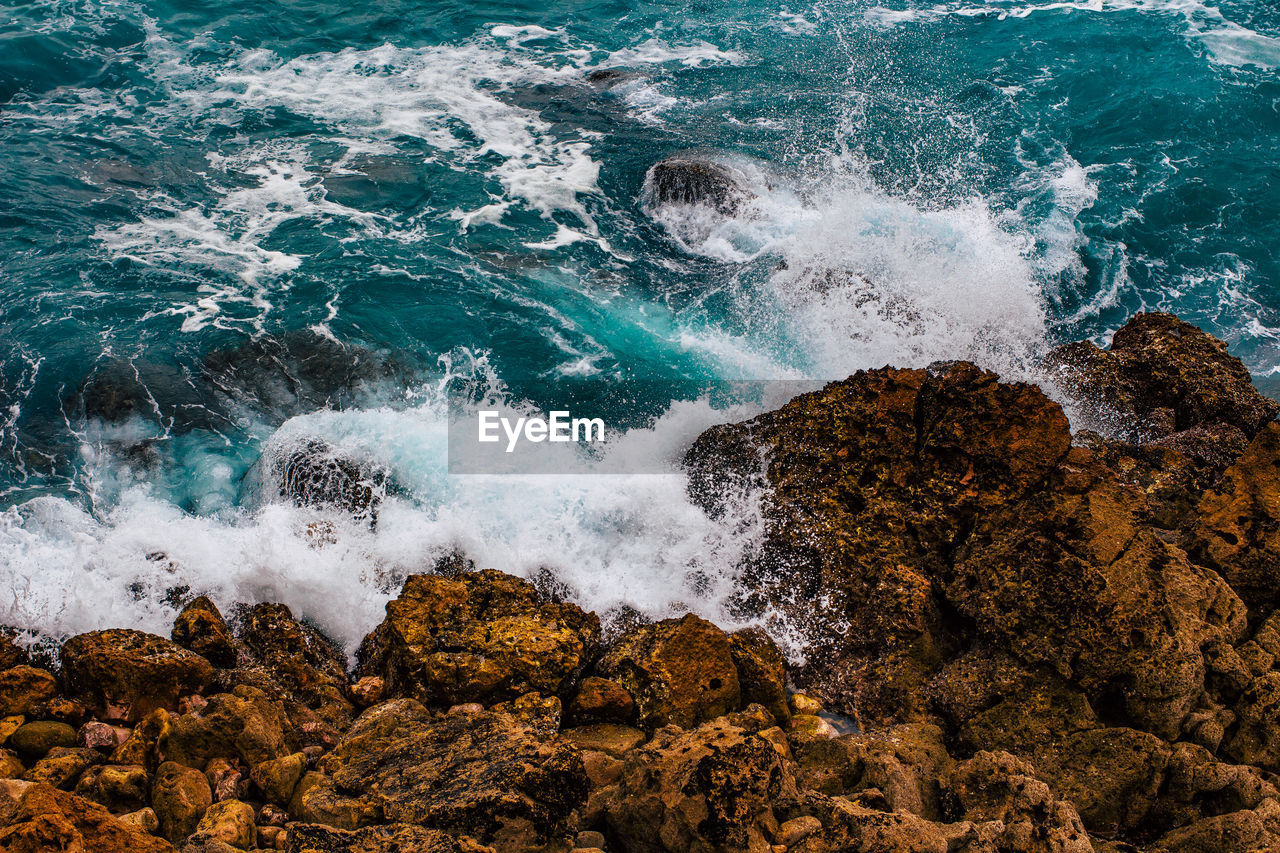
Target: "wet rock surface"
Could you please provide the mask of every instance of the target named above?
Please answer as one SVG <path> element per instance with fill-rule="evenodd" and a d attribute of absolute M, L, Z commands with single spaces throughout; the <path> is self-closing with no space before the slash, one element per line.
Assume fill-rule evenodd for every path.
<path fill-rule="evenodd" d="M 655 205 L 701 205 L 729 217 L 735 216 L 752 195 L 745 187 L 743 179 L 732 167 L 711 160 L 694 156 L 675 156 L 663 160 L 653 166 L 646 177 L 646 186 Z"/>
<path fill-rule="evenodd" d="M 1130 430 L 1071 430 L 1060 406 L 1035 386 L 1006 382 L 965 362 L 862 372 L 747 422 L 708 429 L 687 454 L 690 492 L 713 515 L 746 489 L 763 488 L 766 539 L 742 567 L 737 613 L 754 624 L 728 631 L 694 614 L 622 623 L 604 638 L 598 617 L 527 581 L 454 561 L 410 577 L 360 648 L 356 667 L 308 621 L 278 603 L 227 608 L 196 597 L 176 617 L 171 640 L 133 630 L 98 631 L 67 639 L 55 660 L 33 665 L 19 644 L 0 632 L 0 849 L 34 853 L 231 853 L 256 850 L 374 853 L 553 851 L 817 853 L 1258 853 L 1280 849 L 1280 492 L 1280 435 L 1275 404 L 1259 396 L 1221 344 L 1167 315 L 1141 315 L 1118 333 L 1109 351 L 1081 344 L 1053 354 L 1054 371 L 1075 370 L 1073 392 L 1121 413 Z M 768 632 L 777 613 L 804 642 L 804 662 L 790 662 Z"/>

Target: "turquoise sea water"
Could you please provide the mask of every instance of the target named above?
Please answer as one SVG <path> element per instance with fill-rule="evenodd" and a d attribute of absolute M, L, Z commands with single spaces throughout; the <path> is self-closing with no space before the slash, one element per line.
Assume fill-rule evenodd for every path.
<path fill-rule="evenodd" d="M 557 3 L 136 2 L 131 0 L 0 0 L 0 579 L 14 600 L 0 600 L 0 622 L 56 633 L 122 623 L 162 629 L 184 589 L 210 592 L 223 602 L 280 598 L 353 643 L 405 573 L 456 547 L 493 566 L 531 576 L 547 568 L 589 606 L 719 612 L 754 526 L 749 500 L 735 519 L 710 521 L 686 501 L 676 459 L 701 428 L 738 413 L 683 398 L 702 381 L 749 378 L 828 379 L 865 367 L 971 357 L 1011 378 L 1035 378 L 1036 357 L 1056 341 L 1107 336 L 1137 309 L 1169 309 L 1225 338 L 1266 389 L 1280 376 L 1280 15 L 1260 0 L 1086 0 L 1082 2 Z M 456 478 L 445 472 L 443 399 L 461 394 L 540 409 L 570 401 L 625 409 L 630 429 L 609 452 L 660 460 L 665 477 Z M 316 511 L 247 499 L 254 460 L 315 436 L 389 471 L 398 485 L 374 528 L 334 516 L 331 535 L 315 536 Z M 684 151 L 720 159 L 744 175 L 756 198 L 733 218 L 647 204 L 644 175 L 662 157 Z M 642 399 L 613 392 L 632 378 L 646 381 Z"/>

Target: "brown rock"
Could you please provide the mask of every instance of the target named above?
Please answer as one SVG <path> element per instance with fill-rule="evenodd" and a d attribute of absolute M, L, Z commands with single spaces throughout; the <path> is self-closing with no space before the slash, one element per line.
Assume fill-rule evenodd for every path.
<path fill-rule="evenodd" d="M 235 848 L 246 850 L 256 847 L 257 831 L 253 806 L 237 800 L 227 800 L 210 805 L 197 825 L 196 832 L 201 835 L 214 838 Z"/>
<path fill-rule="evenodd" d="M 0 780 L 5 779 L 19 779 L 25 772 L 25 766 L 19 757 L 12 751 L 5 749 L 0 749 Z"/>
<path fill-rule="evenodd" d="M 151 773 L 160 762 L 158 755 L 158 742 L 162 737 L 166 737 L 170 729 L 170 714 L 162 709 L 158 709 L 139 722 L 130 732 L 122 744 L 111 753 L 109 763 L 121 765 L 136 765 L 146 767 Z"/>
<path fill-rule="evenodd" d="M 574 726 L 600 722 L 630 723 L 634 717 L 635 706 L 632 697 L 619 682 L 595 676 L 589 676 L 583 680 L 577 691 L 570 700 L 566 710 L 568 719 Z"/>
<path fill-rule="evenodd" d="M 27 651 L 14 641 L 15 632 L 11 629 L 0 628 L 0 671 L 9 669 L 16 666 L 29 664 L 30 660 Z"/>
<path fill-rule="evenodd" d="M 285 805 L 290 802 L 293 792 L 307 767 L 306 755 L 299 752 L 280 758 L 260 763 L 251 768 L 250 777 L 268 802 Z"/>
<path fill-rule="evenodd" d="M 947 791 L 959 804 L 964 820 L 976 823 L 998 822 L 997 849 L 1030 853 L 1094 853 L 1083 822 L 1070 803 L 1055 797 L 1048 784 L 1036 778 L 1031 765 L 1006 753 L 983 751 L 956 766 L 947 781 Z"/>
<path fill-rule="evenodd" d="M 28 781 L 50 784 L 54 787 L 70 790 L 85 771 L 104 760 L 102 754 L 94 750 L 83 748 L 54 747 L 22 777 Z"/>
<path fill-rule="evenodd" d="M 633 727 L 616 724 L 603 723 L 568 729 L 563 732 L 562 736 L 581 750 L 601 752 L 616 757 L 620 757 L 646 741 L 646 736 L 644 732 Z"/>
<path fill-rule="evenodd" d="M 202 691 L 210 682 L 214 671 L 208 661 L 164 638 L 125 628 L 87 633 L 71 638 L 62 647 L 63 672 L 68 692 L 81 698 L 101 715 L 113 708 L 123 708 L 125 717 L 131 721 L 139 720 L 156 708 L 175 709 L 181 696 Z"/>
<path fill-rule="evenodd" d="M 119 819 L 124 823 L 134 826 L 151 835 L 157 834 L 159 830 L 159 821 L 153 809 L 148 807 L 136 811 L 120 815 Z"/>
<path fill-rule="evenodd" d="M 1191 553 L 1222 575 L 1253 611 L 1265 614 L 1280 604 L 1280 424 L 1272 422 L 1259 432 L 1236 462 L 1224 472 L 1220 482 L 1205 494 L 1198 508 L 1189 546 Z"/>
<path fill-rule="evenodd" d="M 202 772 L 170 761 L 162 764 L 158 768 L 152 791 L 152 807 L 157 815 L 163 836 L 176 844 L 194 832 L 201 818 L 212 803 L 212 793 L 208 782 Z"/>
<path fill-rule="evenodd" d="M 360 708 L 366 708 L 386 700 L 386 686 L 385 679 L 377 676 L 366 676 L 357 680 L 351 687 L 352 697 Z"/>
<path fill-rule="evenodd" d="M 628 753 L 617 794 L 608 807 L 607 819 L 611 834 L 627 840 L 628 850 L 768 850 L 768 840 L 777 834 L 779 825 L 777 811 L 796 798 L 795 783 L 785 763 L 768 740 L 723 721 L 714 721 L 687 732 L 673 727 L 659 730 L 649 744 Z"/>
<path fill-rule="evenodd" d="M 37 759 L 42 757 L 52 749 L 60 747 L 72 747 L 76 740 L 76 730 L 64 723 L 49 721 L 37 721 L 23 724 L 10 737 L 8 745 L 26 759 Z"/>
<path fill-rule="evenodd" d="M 288 607 L 281 604 L 258 604 L 248 610 L 243 620 L 240 637 L 260 665 L 285 691 L 290 700 L 314 712 L 320 722 L 334 730 L 344 729 L 350 723 L 354 708 L 348 697 L 347 659 L 341 649 L 318 631 L 296 619 Z"/>
<path fill-rule="evenodd" d="M 0 781 L 0 848 L 9 853 L 49 853 L 54 850 L 69 853 L 173 853 L 173 848 L 167 843 L 150 835 L 135 825 L 115 818 L 101 806 L 47 785 L 13 780 Z"/>
<path fill-rule="evenodd" d="M 367 710 L 321 765 L 331 776 L 333 790 L 361 800 L 389 821 L 419 824 L 452 832 L 467 833 L 504 851 L 534 850 L 566 842 L 576 830 L 576 812 L 586 801 L 589 784 L 577 749 L 548 741 L 516 717 L 496 712 L 433 715 L 413 700 L 398 700 Z M 302 791 L 309 781 L 305 776 L 298 789 Z"/>
<path fill-rule="evenodd" d="M 199 596 L 184 607 L 175 621 L 171 636 L 175 643 L 203 657 L 216 667 L 227 668 L 235 666 L 237 658 L 235 639 L 218 609 L 207 596 Z"/>
<path fill-rule="evenodd" d="M 131 813 L 145 808 L 148 803 L 149 780 L 145 768 L 134 765 L 105 765 L 88 768 L 76 784 L 75 791 L 77 795 L 96 802 L 114 813 Z"/>
<path fill-rule="evenodd" d="M 673 724 L 688 728 L 737 709 L 741 699 L 737 670 L 734 665 L 728 637 L 713 624 L 691 613 L 679 619 L 670 619 L 632 629 L 619 638 L 597 666 L 598 672 L 621 682 L 636 702 L 639 723 L 647 729 Z"/>
<path fill-rule="evenodd" d="M 497 853 L 491 848 L 485 847 L 467 838 L 457 839 L 441 831 L 405 824 L 392 824 L 353 831 L 342 830 L 322 825 L 297 823 L 290 826 L 283 848 L 288 853 L 400 853 Z"/>
<path fill-rule="evenodd" d="M 125 742 L 132 733 L 130 729 L 119 727 L 96 721 L 91 721 L 82 725 L 77 734 L 77 743 L 82 746 L 110 754 Z"/>
<path fill-rule="evenodd" d="M 249 780 L 242 771 L 239 761 L 234 758 L 217 757 L 209 760 L 204 770 L 205 775 L 209 782 L 214 802 L 239 799 L 248 794 Z"/>
<path fill-rule="evenodd" d="M 194 767 L 202 767 L 212 757 L 237 757 L 250 767 L 298 751 L 298 743 L 282 704 L 270 699 L 262 691 L 252 687 L 239 686 L 231 693 L 215 694 L 200 712 L 172 717 L 166 730 L 160 737 L 158 747 L 166 759 Z"/>
<path fill-rule="evenodd" d="M 730 650 L 734 664 L 737 669 L 743 703 L 759 703 L 769 710 L 779 725 L 786 726 L 791 721 L 786 690 L 787 676 L 786 659 L 772 638 L 762 628 L 752 627 L 737 631 L 730 635 Z"/>
<path fill-rule="evenodd" d="M 58 693 L 57 681 L 52 674 L 45 670 L 23 665 L 19 665 L 0 672 L 0 716 L 15 715 L 30 715 Z"/>
<path fill-rule="evenodd" d="M 362 643 L 358 674 L 383 676 L 392 695 L 412 695 L 425 701 L 446 705 L 477 701 L 487 704 L 531 692 L 552 695 L 563 695 L 597 651 L 600 633 L 598 618 L 575 606 L 547 601 L 530 582 L 489 570 L 446 577 L 435 575 L 411 575 L 397 599 L 388 603 L 386 620 Z"/>

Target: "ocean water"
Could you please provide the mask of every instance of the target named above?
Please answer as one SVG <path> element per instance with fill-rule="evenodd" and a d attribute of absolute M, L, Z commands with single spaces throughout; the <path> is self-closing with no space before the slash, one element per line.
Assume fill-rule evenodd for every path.
<path fill-rule="evenodd" d="M 1280 11 L 1263 0 L 959 0 L 505 3 L 397 0 L 372 5 L 309 0 L 191 4 L 168 0 L 0 0 L 0 589 L 0 623 L 53 637 L 110 625 L 165 631 L 183 597 L 204 591 L 223 604 L 279 599 L 353 648 L 405 576 L 456 550 L 497 569 L 560 583 L 580 603 L 604 611 L 626 606 L 660 617 L 690 609 L 730 623 L 735 566 L 759 539 L 754 496 L 715 521 L 688 502 L 677 460 L 705 426 L 754 413 L 766 401 L 698 398 L 697 388 L 730 379 L 838 379 L 860 368 L 969 357 L 1013 379 L 1037 379 L 1036 359 L 1054 343 L 1088 336 L 1102 342 L 1136 310 L 1168 309 L 1224 338 L 1267 390 L 1280 378 Z M 575 402 L 625 413 L 605 456 L 645 461 L 657 474 L 617 476 L 592 457 L 568 461 L 563 476 L 454 476 L 446 468 L 446 407 L 461 398 L 533 411 Z M 318 438 L 394 480 L 376 523 L 262 498 L 252 478 L 299 443 Z M 754 193 L 737 215 L 653 203 L 644 176 L 661 157 L 689 152 L 727 164 Z"/>

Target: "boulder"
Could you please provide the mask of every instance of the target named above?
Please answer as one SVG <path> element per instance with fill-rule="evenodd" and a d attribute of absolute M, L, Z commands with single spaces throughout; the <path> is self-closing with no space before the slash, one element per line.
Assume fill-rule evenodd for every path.
<path fill-rule="evenodd" d="M 391 824 L 352 831 L 316 824 L 293 823 L 289 828 L 283 848 L 286 853 L 408 853 L 498 853 L 493 849 L 466 837 L 459 839 L 441 831 L 408 824 Z"/>
<path fill-rule="evenodd" d="M 40 759 L 55 748 L 65 748 L 74 746 L 76 739 L 75 729 L 64 723 L 52 721 L 36 721 L 21 725 L 10 737 L 8 745 L 26 759 Z"/>
<path fill-rule="evenodd" d="M 0 779 L 17 779 L 23 776 L 25 772 L 25 765 L 17 754 L 7 749 L 0 749 Z"/>
<path fill-rule="evenodd" d="M 531 583 L 491 570 L 461 573 L 454 577 L 415 574 L 406 581 L 399 597 L 387 604 L 385 621 L 365 639 L 358 654 L 360 676 L 382 676 L 391 695 L 410 695 L 427 702 L 446 706 L 470 702 L 494 703 L 534 691 L 547 695 L 565 695 L 597 652 L 600 634 L 599 619 L 574 605 L 546 600 Z"/>
<path fill-rule="evenodd" d="M 433 715 L 414 700 L 398 700 L 366 710 L 345 737 L 321 763 L 334 793 L 362 801 L 387 821 L 417 824 L 459 834 L 468 834 L 503 851 L 539 850 L 553 844 L 566 846 L 576 830 L 576 812 L 587 801 L 588 781 L 577 749 L 543 739 L 519 719 L 499 712 Z M 324 788 L 325 780 L 313 780 L 317 788 Z"/>
<path fill-rule="evenodd" d="M 268 802 L 284 805 L 289 803 L 296 787 L 306 769 L 307 763 L 304 753 L 298 752 L 284 757 L 259 763 L 251 769 L 250 777 Z"/>
<path fill-rule="evenodd" d="M 88 768 L 77 782 L 75 789 L 77 795 L 100 804 L 113 813 L 129 813 L 148 807 L 149 779 L 145 768 L 135 765 L 101 765 Z"/>
<path fill-rule="evenodd" d="M 1032 765 L 1007 753 L 983 751 L 956 766 L 946 779 L 946 794 L 954 801 L 963 820 L 975 823 L 996 823 L 999 827 L 995 849 L 1033 853 L 1093 853 L 1093 847 L 1083 822 L 1072 805 L 1054 794 L 1049 785 L 1037 778 Z"/>
<path fill-rule="evenodd" d="M 84 748 L 55 747 L 29 769 L 23 777 L 27 781 L 45 783 L 55 787 L 70 790 L 85 771 L 91 767 L 103 762 L 104 756 L 98 751 Z"/>
<path fill-rule="evenodd" d="M 784 655 L 769 635 L 762 628 L 752 627 L 737 631 L 729 636 L 731 657 L 737 670 L 743 703 L 759 703 L 769 710 L 779 725 L 785 726 L 791 721 L 786 689 L 787 679 L 787 667 Z"/>
<path fill-rule="evenodd" d="M 236 757 L 251 767 L 265 761 L 283 757 L 298 751 L 298 743 L 282 704 L 268 698 L 263 691 L 247 686 L 239 686 L 231 693 L 215 694 L 201 710 L 169 718 L 157 740 L 157 749 L 168 761 L 203 768 L 209 759 L 217 757 Z"/>
<path fill-rule="evenodd" d="M 780 753 L 769 739 L 720 719 L 687 731 L 672 726 L 659 730 L 650 743 L 627 754 L 616 794 L 606 808 L 609 833 L 625 841 L 626 850 L 721 850 L 766 851 L 779 830 L 779 814 L 798 797 L 793 776 Z"/>
<path fill-rule="evenodd" d="M 671 205 L 696 205 L 708 208 L 726 217 L 734 217 L 752 197 L 740 172 L 730 166 L 707 159 L 691 156 L 673 156 L 660 161 L 650 168 L 645 178 L 645 190 L 652 206 Z"/>
<path fill-rule="evenodd" d="M 567 720 L 575 725 L 581 725 L 600 722 L 629 723 L 634 718 L 635 706 L 633 698 L 619 682 L 595 676 L 590 676 L 583 679 L 581 684 L 568 703 L 566 710 Z"/>
<path fill-rule="evenodd" d="M 57 682 L 52 674 L 45 670 L 25 665 L 19 665 L 0 672 L 0 716 L 17 715 L 30 715 L 58 694 Z"/>
<path fill-rule="evenodd" d="M 216 667 L 227 668 L 235 666 L 237 654 L 235 639 L 216 605 L 207 596 L 199 596 L 186 605 L 175 620 L 171 636 L 175 643 L 203 657 Z"/>
<path fill-rule="evenodd" d="M 159 765 L 152 789 L 152 806 L 158 818 L 161 834 L 171 842 L 178 843 L 193 833 L 206 811 L 212 804 L 212 793 L 205 775 L 199 770 L 169 761 Z"/>
<path fill-rule="evenodd" d="M 124 629 L 113 629 L 82 634 L 71 638 L 62 646 L 62 665 L 67 691 L 83 700 L 101 716 L 120 715 L 131 721 L 137 721 L 156 708 L 176 709 L 179 698 L 204 691 L 213 677 L 213 668 L 206 659 L 166 639 L 139 631 Z"/>
<path fill-rule="evenodd" d="M 1264 616 L 1280 604 L 1280 437 L 1280 424 L 1271 422 L 1261 429 L 1241 455 L 1222 475 L 1221 480 L 1205 493 L 1197 508 L 1188 540 L 1188 552 L 1221 575 L 1241 597 L 1255 615 Z"/>
<path fill-rule="evenodd" d="M 314 712 L 319 721 L 334 731 L 344 729 L 352 720 L 354 708 L 348 696 L 347 657 L 334 643 L 314 628 L 296 619 L 288 607 L 281 604 L 264 603 L 247 608 L 241 619 L 240 638 L 258 664 L 281 690 L 289 705 L 300 706 Z"/>
<path fill-rule="evenodd" d="M 741 691 L 729 639 L 718 627 L 695 615 L 689 613 L 683 617 L 636 627 L 619 638 L 597 665 L 597 672 L 620 682 L 634 699 L 639 723 L 646 728 L 656 728 L 671 724 L 687 728 L 737 709 L 741 703 Z"/>
<path fill-rule="evenodd" d="M 247 803 L 237 800 L 228 800 L 212 804 L 207 808 L 196 827 L 196 833 L 204 837 L 216 839 L 232 847 L 242 850 L 249 850 L 257 846 L 257 833 L 254 808 Z"/>
<path fill-rule="evenodd" d="M 102 806 L 44 784 L 11 780 L 0 780 L 0 848 L 10 853 L 47 853 L 52 850 L 79 853 L 173 853 L 173 848 L 166 842 L 152 836 L 137 826 L 114 817 Z"/>

